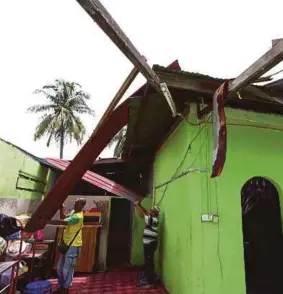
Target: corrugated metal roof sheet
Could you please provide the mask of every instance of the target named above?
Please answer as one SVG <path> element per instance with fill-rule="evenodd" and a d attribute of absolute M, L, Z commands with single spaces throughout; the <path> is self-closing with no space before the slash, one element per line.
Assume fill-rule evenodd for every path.
<path fill-rule="evenodd" d="M 82 178 L 84 180 L 89 183 L 105 190 L 115 195 L 136 201 L 141 199 L 141 195 L 121 185 L 98 174 L 91 171 L 87 171 Z M 68 167 L 70 163 L 68 161 L 57 159 L 49 158 L 45 158 L 45 161 L 49 163 L 50 165 L 63 171 Z"/>
<path fill-rule="evenodd" d="M 194 78 L 196 78 L 207 79 L 222 82 L 223 82 L 230 79 L 227 78 L 227 79 L 212 77 L 212 76 L 199 73 L 195 72 L 184 71 L 179 68 L 174 68 L 166 67 L 159 65 L 155 64 L 153 67 L 154 70 L 159 71 L 171 73 L 174 73 L 178 75 L 188 76 Z"/>
<path fill-rule="evenodd" d="M 158 72 L 162 72 L 171 74 L 175 74 L 177 76 L 182 76 L 192 78 L 198 80 L 196 79 L 201 79 L 209 81 L 213 81 L 222 83 L 226 81 L 234 80 L 234 78 L 221 78 L 215 77 L 208 75 L 195 72 L 184 71 L 179 68 L 174 68 L 166 67 L 159 65 L 155 64 L 157 65 L 153 65 L 153 69 Z M 257 80 L 253 82 L 253 86 L 256 87 L 260 88 L 264 88 L 268 86 L 270 87 L 273 86 L 273 82 L 270 83 L 265 85 L 256 85 L 257 83 L 264 82 L 268 82 L 272 81 L 272 76 L 264 76 L 257 79 Z M 277 85 L 276 81 L 274 85 Z"/>
<path fill-rule="evenodd" d="M 147 83 L 146 83 L 142 86 L 131 95 L 130 95 L 129 99 L 130 98 L 136 97 L 143 96 Z M 179 66 L 179 62 L 180 61 L 176 60 L 174 61 L 167 67 L 161 67 L 166 69 L 169 68 L 173 71 L 177 71 L 181 69 L 180 64 Z"/>

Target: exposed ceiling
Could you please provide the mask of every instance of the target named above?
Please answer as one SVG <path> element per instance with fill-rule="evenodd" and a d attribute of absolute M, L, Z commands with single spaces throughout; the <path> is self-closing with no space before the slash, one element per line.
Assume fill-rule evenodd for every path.
<path fill-rule="evenodd" d="M 131 97 L 129 104 L 129 117 L 127 133 L 127 137 L 123 152 L 123 158 L 133 158 L 137 160 L 151 162 L 157 149 L 164 140 L 170 130 L 179 119 L 173 118 L 167 103 L 163 96 L 162 96 L 149 87 L 145 92 L 145 88 Z M 179 113 L 187 112 L 191 102 L 199 102 L 201 97 L 205 104 L 211 104 L 214 93 L 225 80 L 212 77 L 196 73 L 185 72 L 177 69 L 171 69 L 155 65 L 154 69 L 158 75 L 168 86 Z M 281 80 L 262 86 L 254 85 L 250 85 L 239 92 L 234 94 L 227 102 L 227 107 L 242 109 L 263 113 L 271 113 L 283 115 L 283 81 Z M 265 78 L 261 78 L 256 82 L 271 81 L 270 77 Z"/>

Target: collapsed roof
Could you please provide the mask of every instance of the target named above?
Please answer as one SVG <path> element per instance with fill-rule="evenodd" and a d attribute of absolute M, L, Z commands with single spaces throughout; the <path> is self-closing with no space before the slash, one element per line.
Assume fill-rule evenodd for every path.
<path fill-rule="evenodd" d="M 172 117 L 169 113 L 168 104 L 167 110 L 161 111 L 164 105 L 168 103 L 173 114 L 173 117 L 177 115 L 173 99 L 174 99 L 178 110 L 186 108 L 188 97 L 188 93 L 181 93 L 185 90 L 200 93 L 198 88 L 202 84 L 197 80 L 196 88 L 184 89 L 179 86 L 172 84 L 167 80 L 160 78 L 160 73 L 154 71 L 147 63 L 144 57 L 142 56 L 99 0 L 77 0 L 80 5 L 134 65 L 134 68 L 113 99 L 94 131 L 92 135 L 62 175 L 37 209 L 27 224 L 26 231 L 34 231 L 40 228 L 40 222 L 42 225 L 42 219 L 46 222 L 54 215 L 66 198 L 76 183 L 84 174 L 90 165 L 98 156 L 107 145 L 116 133 L 124 127 L 131 120 L 137 120 L 134 124 L 134 128 L 129 128 L 128 135 L 132 131 L 134 137 L 136 137 L 135 130 L 139 127 L 144 107 L 152 109 L 149 105 L 148 101 L 155 103 L 161 120 L 157 120 L 153 121 L 163 130 L 170 129 L 178 119 Z M 233 96 L 241 89 L 251 88 L 250 84 L 254 82 L 270 69 L 283 60 L 283 39 L 272 40 L 272 48 L 261 57 L 234 80 L 228 83 L 228 96 L 233 98 L 229 101 L 228 106 L 238 106 Z M 138 72 L 141 72 L 151 86 L 145 87 L 145 92 L 142 98 L 138 99 L 127 99 L 117 107 L 119 101 Z M 141 160 L 142 156 L 139 156 L 140 146 L 133 138 L 127 151 L 130 156 L 135 150 L 134 157 Z M 273 112 L 277 111 L 278 106 L 280 99 L 267 96 L 266 98 L 269 102 L 268 106 Z M 149 144 L 145 146 L 147 149 L 145 155 L 150 158 L 157 143 Z M 206 96 L 211 94 L 211 81 L 203 88 L 208 90 L 203 94 L 205 100 L 210 98 Z M 156 130 L 148 135 L 145 132 L 147 139 L 155 139 L 152 134 L 156 134 L 159 140 L 163 134 L 156 133 Z M 148 99 L 150 88 L 154 88 L 157 93 L 155 98 Z M 262 91 L 257 87 L 252 87 L 258 94 L 253 93 L 251 96 L 265 95 Z M 246 107 L 257 107 L 252 99 L 247 100 Z M 211 101 L 208 105 L 200 114 L 206 111 L 211 111 Z M 133 100 L 139 104 L 136 108 L 132 108 Z M 136 197 L 129 197 L 128 200 L 135 201 Z M 164 101 L 160 101 L 160 92 L 163 97 Z M 154 117 L 155 113 L 146 116 Z M 195 100 L 198 95 L 194 95 Z M 182 98 L 176 99 L 177 96 Z M 179 91 L 179 95 L 175 94 Z"/>
<path fill-rule="evenodd" d="M 168 133 L 180 119 L 173 117 L 164 98 L 160 93 L 156 93 L 151 87 L 145 91 L 140 91 L 134 94 L 129 102 L 129 116 L 127 133 L 123 153 L 124 158 L 133 158 L 151 161 L 156 151 L 165 139 Z M 234 79 L 221 79 L 197 73 L 186 72 L 175 66 L 174 69 L 166 68 L 155 64 L 153 68 L 162 81 L 166 83 L 170 91 L 178 112 L 184 114 L 189 110 L 189 106 L 192 102 L 200 104 L 203 103 L 207 105 L 212 103 L 213 94 L 221 85 L 225 81 Z M 226 106 L 228 107 L 247 110 L 262 113 L 271 113 L 283 115 L 283 80 L 271 81 L 271 77 L 262 77 L 255 82 L 269 82 L 268 84 L 260 86 L 255 84 L 251 84 L 242 90 L 234 94 L 227 102 Z"/>
<path fill-rule="evenodd" d="M 123 160 L 150 165 L 158 148 L 166 138 L 171 129 L 181 121 L 181 117 L 173 117 L 165 98 L 147 83 L 116 108 L 108 117 L 95 136 L 92 136 L 69 166 L 58 180 L 53 189 L 44 200 L 33 216 L 33 221 L 42 217 L 47 219 L 54 215 L 60 204 L 66 197 L 59 197 L 74 188 L 75 183 L 82 177 L 85 171 L 107 145 L 113 136 L 123 127 L 127 125 L 127 137 L 123 151 Z M 170 91 L 178 112 L 185 114 L 189 109 L 191 102 L 210 104 L 212 102 L 213 94 L 224 81 L 224 79 L 220 79 L 200 74 L 181 71 L 178 61 L 174 61 L 168 68 L 156 65 L 153 67 L 156 73 L 167 85 Z M 227 103 L 227 107 L 249 110 L 264 113 L 272 113 L 283 115 L 283 99 L 282 82 L 278 81 L 262 86 L 251 84 L 232 96 Z M 132 191 L 126 198 L 134 200 L 140 199 L 139 195 Z M 29 222 L 28 230 L 34 230 L 36 227 L 35 222 Z M 53 199 L 52 206 L 49 200 L 56 195 L 56 204 Z M 262 79 L 258 81 L 263 81 L 266 79 Z"/>

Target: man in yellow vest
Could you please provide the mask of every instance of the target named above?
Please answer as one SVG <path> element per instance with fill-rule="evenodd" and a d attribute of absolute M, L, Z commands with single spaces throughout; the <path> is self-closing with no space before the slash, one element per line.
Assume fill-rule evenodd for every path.
<path fill-rule="evenodd" d="M 74 267 L 82 245 L 82 237 L 83 215 L 83 209 L 87 201 L 83 198 L 78 198 L 75 202 L 73 211 L 67 215 L 63 205 L 60 209 L 60 220 L 51 220 L 48 224 L 55 225 L 66 225 L 63 234 L 63 240 L 65 244 L 69 246 L 69 248 L 66 254 L 61 254 L 57 265 L 58 283 L 58 287 L 59 289 L 57 293 L 69 293 L 69 288 L 72 283 L 74 271 Z"/>

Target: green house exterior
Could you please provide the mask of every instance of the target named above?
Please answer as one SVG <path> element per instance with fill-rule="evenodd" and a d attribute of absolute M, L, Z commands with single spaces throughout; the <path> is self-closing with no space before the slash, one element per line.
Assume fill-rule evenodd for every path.
<path fill-rule="evenodd" d="M 241 105 L 225 107 L 227 122 L 227 147 L 226 162 L 221 175 L 216 178 L 211 178 L 213 158 L 213 125 L 211 121 L 207 122 L 209 115 L 204 116 L 200 119 L 198 113 L 199 102 L 195 102 L 200 95 L 190 91 L 185 92 L 173 92 L 175 101 L 189 101 L 188 115 L 174 128 L 164 127 L 170 119 L 170 113 L 161 97 L 156 94 L 150 94 L 138 120 L 137 117 L 142 104 L 136 97 L 132 98 L 125 151 L 133 149 L 131 155 L 141 156 L 153 152 L 153 174 L 152 197 L 144 199 L 142 203 L 147 208 L 155 204 L 159 205 L 161 210 L 159 233 L 159 247 L 156 253 L 156 270 L 160 275 L 163 283 L 170 294 L 246 294 L 245 267 L 242 221 L 241 190 L 246 182 L 255 177 L 261 177 L 270 181 L 278 190 L 281 212 L 283 200 L 283 179 L 281 170 L 283 165 L 283 124 L 282 107 L 271 105 L 261 101 L 249 104 L 244 100 Z M 142 236 L 144 223 L 135 213 L 133 220 L 132 264 L 139 265 L 143 264 Z M 186 73 L 175 73 L 166 69 L 163 77 L 174 74 L 174 85 L 179 86 L 186 79 L 190 82 L 208 81 L 217 82 L 213 78 Z M 203 221 L 202 216 L 213 215 L 218 216 L 218 221 Z M 162 132 L 165 140 L 155 139 Z M 182 176 L 172 180 L 173 175 Z M 208 95 L 206 102 L 213 97 Z M 156 140 L 161 144 L 152 143 Z M 185 106 L 180 104 L 178 109 Z"/>
<path fill-rule="evenodd" d="M 150 207 L 149 201 L 159 205 L 162 212 L 160 217 L 159 246 L 156 256 L 156 266 L 169 293 L 175 294 L 217 294 L 221 293 L 238 294 L 246 294 L 244 260 L 241 202 L 241 190 L 246 181 L 256 176 L 260 176 L 268 179 L 277 187 L 282 204 L 282 196 L 283 178 L 280 170 L 283 165 L 282 151 L 283 145 L 283 117 L 267 114 L 262 114 L 226 108 L 227 121 L 228 147 L 225 168 L 219 178 L 211 179 L 210 174 L 212 167 L 213 141 L 213 131 L 211 123 L 197 125 L 196 107 L 192 107 L 187 119 L 195 125 L 183 121 L 157 152 L 154 163 L 154 186 L 160 186 L 171 178 L 182 161 L 178 174 L 192 169 L 189 173 L 169 183 L 167 189 L 164 194 L 166 185 L 154 190 L 153 199 L 144 200 L 145 206 Z M 135 215 L 134 222 L 134 240 L 132 254 L 132 263 L 137 264 L 142 264 L 142 249 L 139 245 L 142 232 L 142 221 Z M 219 218 L 219 222 L 202 222 L 201 218 L 203 214 L 216 214 Z M 188 146 L 199 132 L 200 128 L 204 129 L 193 142 L 190 150 L 184 159 Z"/>
<path fill-rule="evenodd" d="M 40 162 L 33 156 L 14 145 L 1 139 L 0 142 L 0 200 L 1 212 L 12 215 L 32 212 L 42 199 L 44 193 L 51 187 L 53 174 L 48 168 L 40 164 Z"/>

